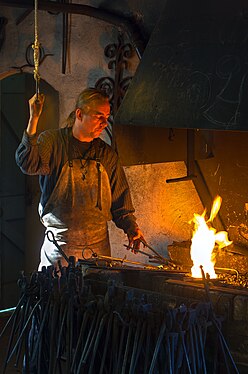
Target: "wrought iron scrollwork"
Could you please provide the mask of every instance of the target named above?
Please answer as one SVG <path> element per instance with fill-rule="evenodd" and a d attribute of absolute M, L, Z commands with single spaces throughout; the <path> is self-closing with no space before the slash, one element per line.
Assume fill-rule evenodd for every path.
<path fill-rule="evenodd" d="M 110 136 L 113 148 L 117 149 L 116 148 L 113 125 L 113 118 L 117 111 L 124 97 L 132 78 L 132 76 L 126 74 L 128 70 L 128 60 L 132 57 L 134 53 L 134 49 L 130 43 L 125 43 L 123 33 L 119 33 L 118 38 L 118 43 L 113 43 L 106 46 L 104 50 L 104 55 L 110 60 L 108 63 L 108 68 L 114 72 L 114 77 L 105 76 L 101 78 L 96 82 L 95 87 L 101 90 L 106 93 L 109 99 L 111 107 L 111 113 L 110 122 L 112 126 L 112 135 L 108 129 L 108 135 Z"/>
<path fill-rule="evenodd" d="M 33 43 L 30 43 L 26 49 L 25 58 L 26 56 L 26 61 L 29 67 L 34 67 L 34 58 L 33 53 L 34 55 L 33 46 L 32 48 Z M 44 49 L 40 44 L 39 49 L 39 64 L 43 64 L 41 63 L 43 62 L 45 57 L 45 53 Z"/>
<path fill-rule="evenodd" d="M 108 97 L 112 108 L 112 104 L 114 97 L 114 88 L 115 82 L 113 78 L 109 77 L 103 77 L 98 80 L 95 86 L 98 89 L 104 92 Z"/>
<path fill-rule="evenodd" d="M 12 66 L 13 69 L 18 69 L 21 73 L 23 70 L 23 68 L 28 67 L 34 67 L 34 61 L 32 43 L 30 43 L 26 49 L 25 56 L 26 61 L 27 63 L 20 66 Z M 44 62 L 45 58 L 49 56 L 53 56 L 53 54 L 48 53 L 46 54 L 44 49 L 41 45 L 39 48 L 40 58 L 39 65 L 40 65 Z"/>

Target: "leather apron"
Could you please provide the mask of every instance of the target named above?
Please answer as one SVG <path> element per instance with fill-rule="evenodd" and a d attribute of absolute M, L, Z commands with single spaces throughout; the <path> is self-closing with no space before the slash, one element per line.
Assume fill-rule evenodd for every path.
<path fill-rule="evenodd" d="M 108 176 L 106 171 L 102 164 L 97 160 L 83 160 L 73 159 L 73 167 L 68 161 L 63 167 L 61 173 L 54 189 L 45 207 L 41 217 L 41 221 L 46 228 L 46 232 L 50 230 L 53 232 L 55 239 L 67 256 L 75 256 L 76 260 L 84 258 L 88 258 L 92 255 L 92 251 L 104 255 L 110 255 L 110 247 L 108 233 L 107 221 L 112 219 L 111 210 L 111 190 Z M 41 250 L 41 261 L 39 267 L 40 271 L 43 266 L 49 266 L 56 263 L 59 258 L 63 266 L 67 264 L 53 243 L 48 240 L 46 234 Z M 87 169 L 86 177 L 82 172 L 82 161 Z"/>

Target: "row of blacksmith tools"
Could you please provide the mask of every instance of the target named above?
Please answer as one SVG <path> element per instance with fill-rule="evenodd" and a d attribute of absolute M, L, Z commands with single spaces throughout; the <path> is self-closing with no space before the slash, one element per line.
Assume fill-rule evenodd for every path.
<path fill-rule="evenodd" d="M 75 266 L 72 260 L 68 266 L 62 267 L 59 275 L 52 266 L 33 273 L 28 278 L 22 273 L 18 282 L 20 290 L 20 300 L 0 335 L 9 334 L 8 344 L 5 354 L 5 361 L 1 372 L 6 373 L 11 364 L 21 369 L 23 373 L 50 374 L 60 373 L 76 374 L 85 373 L 90 374 L 97 373 L 102 374 L 167 373 L 171 374 L 178 373 L 239 373 L 221 330 L 221 319 L 215 315 L 210 299 L 189 305 L 170 306 L 166 302 L 150 303 L 144 289 L 137 297 L 134 289 L 122 286 L 109 279 L 104 286 L 104 292 L 93 292 L 93 280 L 86 277 L 79 265 Z M 206 285 L 206 292 L 209 297 L 208 290 Z"/>
<path fill-rule="evenodd" d="M 140 239 L 140 241 L 144 247 L 149 249 L 151 253 L 138 249 L 134 249 L 132 246 L 123 244 L 125 245 L 123 246 L 135 253 L 139 253 L 149 258 L 149 262 L 160 264 L 160 266 L 169 268 L 174 269 L 179 268 L 182 264 L 177 264 L 169 258 L 165 258 L 152 247 L 144 240 Z M 144 267 L 147 267 L 147 264 L 142 263 L 135 261 L 127 260 L 126 257 L 122 258 L 115 258 L 111 256 L 102 255 L 97 253 L 92 249 L 87 247 L 82 250 L 82 256 L 83 260 L 90 260 L 96 263 L 99 261 L 105 261 L 106 266 L 111 266 L 115 263 L 119 263 L 117 264 L 121 265 L 125 264 L 130 265 L 136 265 Z M 70 262 L 68 257 L 56 239 L 53 232 L 49 230 L 46 233 L 48 240 L 53 243 L 57 252 L 62 256 L 68 265 Z M 85 251 L 88 251 L 90 253 L 90 257 L 85 258 Z M 154 269 L 158 269 L 158 266 L 148 265 Z"/>
<path fill-rule="evenodd" d="M 83 373 L 111 373 L 115 374 L 136 373 L 193 373 L 239 373 L 221 331 L 221 319 L 216 317 L 210 301 L 200 302 L 193 305 L 182 304 L 175 307 L 163 303 L 158 305 L 147 302 L 145 290 L 142 296 L 135 296 L 134 289 L 120 286 L 109 280 L 104 293 L 93 293 L 92 281 L 84 277 L 80 266 L 63 267 L 59 277 L 53 266 L 45 268 L 40 272 L 34 272 L 29 279 L 23 273 L 18 282 L 20 289 L 20 299 L 14 311 L 1 333 L 0 339 L 4 334 L 9 333 L 9 341 L 2 373 L 7 373 L 10 365 L 21 368 L 23 373 L 51 374 L 58 373 L 78 374 Z"/>

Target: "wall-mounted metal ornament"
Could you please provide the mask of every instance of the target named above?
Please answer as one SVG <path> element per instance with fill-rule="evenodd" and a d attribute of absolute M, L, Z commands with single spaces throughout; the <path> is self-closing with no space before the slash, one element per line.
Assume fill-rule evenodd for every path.
<path fill-rule="evenodd" d="M 108 76 L 100 78 L 96 83 L 95 87 L 106 93 L 109 99 L 111 107 L 111 115 L 109 121 L 112 128 L 112 133 L 107 127 L 107 132 L 111 140 L 112 147 L 116 150 L 116 146 L 114 130 L 113 125 L 113 118 L 115 115 L 129 86 L 132 76 L 128 75 L 128 61 L 135 53 L 134 49 L 130 43 L 125 43 L 123 33 L 119 33 L 118 38 L 118 43 L 113 43 L 106 46 L 104 50 L 104 55 L 111 60 L 108 62 L 108 68 L 113 71 L 114 78 Z"/>
<path fill-rule="evenodd" d="M 27 63 L 20 66 L 12 66 L 13 69 L 17 69 L 21 71 L 19 72 L 22 72 L 24 67 L 34 67 L 34 61 L 33 46 L 32 48 L 33 43 L 30 43 L 26 49 L 25 56 L 26 61 Z M 40 44 L 39 49 L 39 65 L 40 65 L 44 62 L 45 58 L 49 56 L 53 56 L 53 54 L 49 53 L 45 53 L 45 51 L 44 49 Z"/>

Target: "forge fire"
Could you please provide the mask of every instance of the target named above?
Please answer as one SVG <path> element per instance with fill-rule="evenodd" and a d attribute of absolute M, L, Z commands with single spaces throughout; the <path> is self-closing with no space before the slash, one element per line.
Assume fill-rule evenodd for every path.
<path fill-rule="evenodd" d="M 214 219 L 218 213 L 221 205 L 222 200 L 220 196 L 217 196 L 214 201 L 211 209 L 210 218 L 206 221 L 206 208 L 201 216 L 195 213 L 193 218 L 191 222 L 194 224 L 193 237 L 192 235 L 190 252 L 193 263 L 191 270 L 191 276 L 197 278 L 201 278 L 201 271 L 200 267 L 202 266 L 205 272 L 205 273 L 209 274 L 210 278 L 217 278 L 214 266 L 216 262 L 216 247 L 217 245 L 217 250 L 225 247 L 233 243 L 229 241 L 227 232 L 225 231 L 216 232 L 216 230 L 213 226 Z"/>

